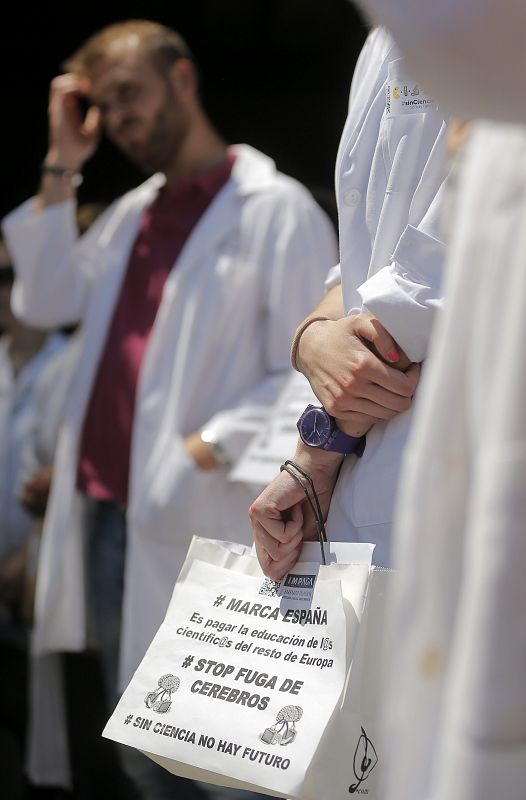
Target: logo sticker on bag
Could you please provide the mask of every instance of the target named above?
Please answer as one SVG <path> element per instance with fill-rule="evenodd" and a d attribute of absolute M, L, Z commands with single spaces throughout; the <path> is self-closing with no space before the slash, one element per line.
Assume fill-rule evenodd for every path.
<path fill-rule="evenodd" d="M 362 726 L 360 736 L 355 750 L 353 762 L 353 771 L 357 782 L 352 784 L 349 788 L 349 793 L 352 794 L 358 791 L 362 783 L 366 781 L 378 762 L 378 757 L 375 749 Z"/>
<path fill-rule="evenodd" d="M 265 577 L 263 581 L 262 585 L 258 593 L 260 595 L 268 597 L 274 597 L 278 596 L 278 592 L 281 586 L 281 581 L 276 581 L 270 578 Z"/>

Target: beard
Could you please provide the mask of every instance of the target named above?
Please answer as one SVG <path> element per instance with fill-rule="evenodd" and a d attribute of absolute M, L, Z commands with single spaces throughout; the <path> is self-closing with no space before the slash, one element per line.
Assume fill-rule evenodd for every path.
<path fill-rule="evenodd" d="M 146 175 L 150 175 L 156 172 L 165 172 L 175 159 L 189 133 L 190 123 L 183 111 L 179 102 L 171 86 L 167 86 L 166 96 L 165 100 L 153 118 L 149 132 L 143 139 L 120 142 L 118 134 L 115 138 L 115 143 L 125 156 Z M 124 119 L 121 125 L 121 131 L 143 121 L 136 118 Z"/>

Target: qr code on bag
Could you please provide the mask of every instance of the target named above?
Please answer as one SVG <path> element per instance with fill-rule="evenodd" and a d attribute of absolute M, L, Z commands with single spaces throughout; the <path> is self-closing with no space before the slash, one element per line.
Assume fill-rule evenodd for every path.
<path fill-rule="evenodd" d="M 265 578 L 261 587 L 258 594 L 269 597 L 273 597 L 277 596 L 278 591 L 281 585 L 281 581 L 275 581 L 269 578 Z"/>

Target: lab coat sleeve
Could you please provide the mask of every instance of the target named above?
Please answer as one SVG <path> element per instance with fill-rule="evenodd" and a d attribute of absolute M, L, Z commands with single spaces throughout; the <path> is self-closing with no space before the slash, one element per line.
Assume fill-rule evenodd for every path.
<path fill-rule="evenodd" d="M 231 463 L 239 458 L 252 436 L 261 429 L 287 377 L 291 374 L 290 345 L 296 326 L 317 304 L 324 293 L 324 281 L 329 269 L 338 259 L 336 236 L 333 225 L 325 214 L 314 202 L 305 189 L 294 183 L 284 192 L 280 203 L 273 203 L 261 253 L 261 268 L 265 270 L 259 313 L 261 317 L 263 344 L 264 376 L 260 382 L 240 398 L 236 407 L 216 414 L 204 427 L 211 430 Z M 268 213 L 268 207 L 260 209 L 262 214 Z"/>
<path fill-rule="evenodd" d="M 72 378 L 73 372 L 77 365 L 79 352 L 77 335 L 73 335 L 61 351 L 57 353 L 43 374 L 36 388 L 36 424 L 32 444 L 34 462 L 41 469 L 52 465 L 54 457 L 59 434 L 64 418 L 70 383 Z"/>
<path fill-rule="evenodd" d="M 338 262 L 338 264 L 331 268 L 327 274 L 324 285 L 326 293 L 333 288 L 338 285 L 341 285 L 341 266 Z"/>
<path fill-rule="evenodd" d="M 35 198 L 31 198 L 5 217 L 2 223 L 3 232 L 15 267 L 16 278 L 13 290 L 12 303 L 14 313 L 28 325 L 38 328 L 51 328 L 77 323 L 82 317 L 94 264 L 98 262 L 94 256 L 93 245 L 109 211 L 103 214 L 83 237 L 79 239 L 76 221 L 76 207 L 73 200 L 54 204 L 41 210 L 35 210 Z"/>
<path fill-rule="evenodd" d="M 420 224 L 416 226 L 407 225 L 396 247 L 391 263 L 380 270 L 358 288 L 365 308 L 377 317 L 410 359 L 415 362 L 421 362 L 426 356 L 435 314 L 442 304 L 441 284 L 445 250 L 441 228 L 441 206 L 445 186 L 443 182 Z"/>
<path fill-rule="evenodd" d="M 31 402 L 28 415 L 27 434 L 20 462 L 20 486 L 33 479 L 40 470 L 52 466 L 55 449 L 59 431 L 64 415 L 64 403 L 67 390 L 66 379 L 71 371 L 72 361 L 70 354 L 72 345 L 68 339 L 60 334 L 54 334 L 51 340 L 54 345 L 33 384 Z"/>

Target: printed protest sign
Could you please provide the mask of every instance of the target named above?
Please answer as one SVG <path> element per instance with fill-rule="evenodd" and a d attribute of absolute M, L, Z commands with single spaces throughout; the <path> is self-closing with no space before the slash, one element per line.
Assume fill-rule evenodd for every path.
<path fill-rule="evenodd" d="M 229 479 L 252 484 L 266 485 L 279 473 L 280 465 L 287 459 L 293 458 L 298 438 L 297 420 L 308 404 L 320 405 L 307 380 L 302 374 L 294 372 L 283 388 L 273 408 L 269 422 L 252 440 L 229 474 Z"/>
<path fill-rule="evenodd" d="M 346 619 L 339 580 L 308 580 L 312 601 L 307 608 L 277 595 L 271 582 L 262 584 L 262 579 L 194 560 L 184 581 L 178 585 L 165 619 L 102 734 L 146 752 L 292 797 L 301 795 L 305 774 L 343 689 L 346 669 Z"/>

